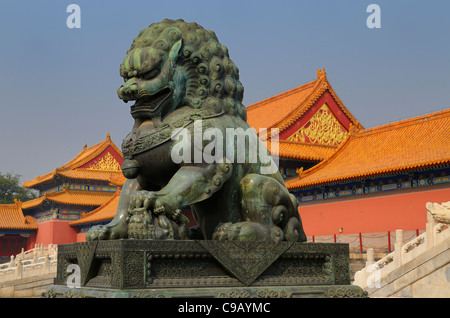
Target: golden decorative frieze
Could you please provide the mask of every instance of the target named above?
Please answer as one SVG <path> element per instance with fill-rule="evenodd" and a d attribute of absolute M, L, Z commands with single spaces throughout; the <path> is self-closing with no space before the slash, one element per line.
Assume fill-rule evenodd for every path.
<path fill-rule="evenodd" d="M 108 152 L 105 156 L 104 156 L 98 161 L 89 167 L 88 169 L 92 170 L 113 171 L 119 171 L 121 170 L 121 166 L 119 162 L 114 158 L 112 154 Z"/>
<path fill-rule="evenodd" d="M 307 123 L 291 136 L 287 138 L 288 141 L 303 142 L 308 142 L 326 145 L 339 145 L 346 137 L 349 134 L 332 113 L 326 103 L 313 115 L 313 116 Z"/>

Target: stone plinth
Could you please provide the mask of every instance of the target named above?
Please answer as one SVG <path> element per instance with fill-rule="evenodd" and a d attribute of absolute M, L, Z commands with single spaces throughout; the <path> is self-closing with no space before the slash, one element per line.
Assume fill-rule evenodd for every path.
<path fill-rule="evenodd" d="M 59 246 L 57 277 L 54 285 L 49 288 L 44 295 L 48 297 L 226 297 L 365 297 L 361 287 L 350 285 L 349 258 L 348 244 L 269 242 L 198 241 L 185 241 L 119 240 L 76 243 Z M 79 265 L 79 288 L 69 288 L 67 281 L 73 282 L 73 265 Z"/>

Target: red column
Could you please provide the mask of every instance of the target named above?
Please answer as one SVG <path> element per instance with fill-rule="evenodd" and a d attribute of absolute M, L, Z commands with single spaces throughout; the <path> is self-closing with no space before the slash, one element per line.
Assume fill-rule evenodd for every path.
<path fill-rule="evenodd" d="M 360 231 L 359 235 L 360 245 L 360 252 L 363 252 L 362 239 L 362 235 Z"/>
<path fill-rule="evenodd" d="M 391 244 L 390 235 L 390 231 L 388 231 L 388 251 L 391 252 Z"/>

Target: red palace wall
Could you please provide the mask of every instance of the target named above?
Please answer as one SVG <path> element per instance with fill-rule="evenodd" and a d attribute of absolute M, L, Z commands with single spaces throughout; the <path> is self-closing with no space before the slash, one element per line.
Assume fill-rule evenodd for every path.
<path fill-rule="evenodd" d="M 429 202 L 443 203 L 450 200 L 450 189 L 448 185 L 444 187 L 435 186 L 432 190 L 425 189 L 401 190 L 390 192 L 377 193 L 344 198 L 308 202 L 299 204 L 299 211 L 302 219 L 303 227 L 307 236 L 315 236 L 339 234 L 352 234 L 394 231 L 400 229 L 405 231 L 414 230 L 424 230 L 427 219 L 425 204 Z M 341 227 L 343 229 L 342 233 L 338 232 Z"/>
<path fill-rule="evenodd" d="M 36 238 L 34 244 L 45 244 L 43 245 L 52 244 L 67 244 L 77 242 L 77 234 L 75 230 L 69 225 L 70 221 L 53 220 L 38 224 L 38 228 Z"/>

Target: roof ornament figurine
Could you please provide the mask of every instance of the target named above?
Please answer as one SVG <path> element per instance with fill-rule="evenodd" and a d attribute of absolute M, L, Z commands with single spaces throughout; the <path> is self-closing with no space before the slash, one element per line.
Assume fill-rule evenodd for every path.
<path fill-rule="evenodd" d="M 23 203 L 22 202 L 20 199 L 14 199 L 14 202 L 17 207 L 21 208 Z"/>
<path fill-rule="evenodd" d="M 320 67 L 317 71 L 317 78 L 324 79 L 326 78 L 326 75 L 325 68 L 320 69 Z"/>
<path fill-rule="evenodd" d="M 296 171 L 297 175 L 298 173 L 298 177 L 300 180 L 303 173 L 304 169 L 302 166 L 301 168 L 297 168 Z"/>

